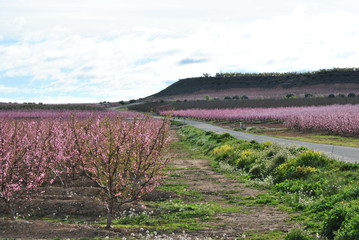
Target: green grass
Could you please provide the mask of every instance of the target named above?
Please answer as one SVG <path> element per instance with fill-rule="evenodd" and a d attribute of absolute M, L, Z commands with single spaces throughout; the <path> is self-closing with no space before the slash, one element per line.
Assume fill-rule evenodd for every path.
<path fill-rule="evenodd" d="M 118 111 L 128 111 L 128 107 L 119 107 L 115 109 Z"/>
<path fill-rule="evenodd" d="M 229 212 L 240 211 L 240 208 L 223 208 L 217 204 L 207 203 L 195 203 L 191 202 L 187 203 L 182 200 L 178 199 L 159 203 L 152 203 L 156 205 L 157 213 L 153 214 L 146 213 L 134 214 L 116 219 L 112 222 L 114 227 L 129 228 L 142 228 L 153 231 L 154 230 L 164 230 L 169 232 L 185 230 L 187 232 L 199 231 L 205 227 L 207 228 L 211 226 L 211 222 L 215 220 L 214 216 L 218 213 L 223 212 Z M 103 219 L 100 225 L 105 227 L 105 219 Z"/>
<path fill-rule="evenodd" d="M 195 147 L 187 142 L 179 141 L 180 142 L 175 142 L 170 144 L 171 151 L 176 152 L 180 152 L 183 158 L 190 159 L 208 159 L 208 155 L 207 157 L 202 151 L 200 151 L 198 147 Z"/>
<path fill-rule="evenodd" d="M 285 129 L 265 128 L 261 128 L 253 127 L 250 131 L 246 131 L 252 134 L 281 138 L 309 142 L 335 145 L 353 147 L 359 147 L 359 139 L 355 137 L 333 135 L 325 133 L 297 131 L 293 130 Z M 234 128 L 234 130 L 239 131 L 244 131 L 244 129 L 238 128 Z M 297 134 L 297 137 L 292 135 Z"/>
<path fill-rule="evenodd" d="M 175 193 L 181 197 L 186 199 L 196 201 L 203 200 L 203 196 L 201 193 L 190 188 L 188 184 L 184 183 L 181 178 L 181 181 L 177 182 L 171 181 L 162 185 L 157 188 L 158 190 L 169 191 Z"/>
<path fill-rule="evenodd" d="M 238 236 L 238 239 L 242 239 L 255 240 L 283 240 L 286 234 L 285 232 L 276 230 L 271 231 L 267 232 L 260 232 L 252 230 L 251 230 L 243 233 L 242 235 Z"/>

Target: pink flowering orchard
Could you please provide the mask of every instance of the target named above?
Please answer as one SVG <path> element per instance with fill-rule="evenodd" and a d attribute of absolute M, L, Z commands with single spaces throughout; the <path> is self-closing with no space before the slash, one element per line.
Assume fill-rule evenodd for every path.
<path fill-rule="evenodd" d="M 252 122 L 257 121 L 273 121 L 284 122 L 286 127 L 301 130 L 327 131 L 335 134 L 357 136 L 359 135 L 359 105 L 331 105 L 329 106 L 290 107 L 270 108 L 249 108 L 227 109 L 194 109 L 171 111 L 164 111 L 160 114 L 168 114 L 169 112 L 178 117 L 188 117 L 207 120 L 224 120 Z"/>
<path fill-rule="evenodd" d="M 142 196 L 155 188 L 164 176 L 163 168 L 169 162 L 162 155 L 166 147 L 169 124 L 169 119 L 162 120 L 154 119 L 140 115 L 131 115 L 135 118 L 129 118 L 130 115 L 99 113 L 88 115 L 74 113 L 62 118 L 51 118 L 47 112 L 43 118 L 44 111 L 37 115 L 8 117 L 12 114 L 7 113 L 7 117 L 0 118 L 0 200 L 5 202 L 11 217 L 15 217 L 17 204 L 21 201 L 31 199 L 31 193 L 44 184 L 52 183 L 55 178 L 59 178 L 65 187 L 74 173 L 80 173 L 86 176 L 102 189 L 100 199 L 106 204 L 108 211 L 107 227 L 111 226 L 113 216 L 117 206 L 137 200 Z"/>
<path fill-rule="evenodd" d="M 50 142 L 53 137 L 52 126 L 52 122 L 42 121 L 0 121 L 0 197 L 5 203 L 11 217 L 15 218 L 17 204 L 19 200 L 28 199 L 32 191 L 44 183 L 48 176 L 48 165 L 54 158 L 55 151 L 51 150 Z"/>

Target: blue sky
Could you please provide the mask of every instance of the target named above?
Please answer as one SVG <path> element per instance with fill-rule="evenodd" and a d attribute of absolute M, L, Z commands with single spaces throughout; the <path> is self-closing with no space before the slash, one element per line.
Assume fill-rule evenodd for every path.
<path fill-rule="evenodd" d="M 234 71 L 247 72 L 278 72 L 309 70 L 338 67 L 359 67 L 359 2 L 349 0 L 334 1 L 330 0 L 253 0 L 249 1 L 235 0 L 180 0 L 130 0 L 0 0 L 0 102 L 26 102 L 67 103 L 117 101 L 143 97 L 156 93 L 180 78 L 199 76 L 205 73 L 214 74 L 218 72 Z"/>

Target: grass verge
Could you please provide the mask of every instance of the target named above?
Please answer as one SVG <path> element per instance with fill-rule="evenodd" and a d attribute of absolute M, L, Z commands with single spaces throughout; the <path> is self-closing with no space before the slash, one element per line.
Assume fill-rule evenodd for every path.
<path fill-rule="evenodd" d="M 212 157 L 218 167 L 225 166 L 232 176 L 239 175 L 241 179 L 246 179 L 257 186 L 267 186 L 279 201 L 270 197 L 266 197 L 258 201 L 267 204 L 276 204 L 282 202 L 299 213 L 292 221 L 301 225 L 305 228 L 305 232 L 293 232 L 284 239 L 296 239 L 291 237 L 306 234 L 306 239 L 313 239 L 317 235 L 330 240 L 359 239 L 359 188 L 357 184 L 359 179 L 359 164 L 351 164 L 336 161 L 320 153 L 309 150 L 305 148 L 285 147 L 268 142 L 261 144 L 254 141 L 250 142 L 236 139 L 228 134 L 216 134 L 209 131 L 204 131 L 186 125 L 180 131 L 184 141 L 199 149 L 205 154 Z M 243 199 L 249 203 L 253 203 L 257 199 Z M 228 201 L 237 201 L 233 198 Z"/>

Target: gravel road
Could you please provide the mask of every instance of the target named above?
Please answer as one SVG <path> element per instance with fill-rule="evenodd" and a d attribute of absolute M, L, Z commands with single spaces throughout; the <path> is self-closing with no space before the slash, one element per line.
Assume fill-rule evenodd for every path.
<path fill-rule="evenodd" d="M 285 139 L 258 135 L 240 132 L 223 128 L 206 123 L 198 121 L 191 120 L 185 119 L 174 119 L 177 121 L 181 121 L 200 129 L 208 131 L 212 131 L 218 133 L 228 133 L 237 138 L 247 140 L 254 140 L 260 142 L 270 141 L 275 142 L 282 144 L 289 145 L 297 145 L 306 147 L 313 150 L 323 152 L 329 156 L 340 161 L 348 162 L 353 163 L 359 163 L 359 148 L 341 146 L 325 144 L 313 143 L 308 142 Z"/>

